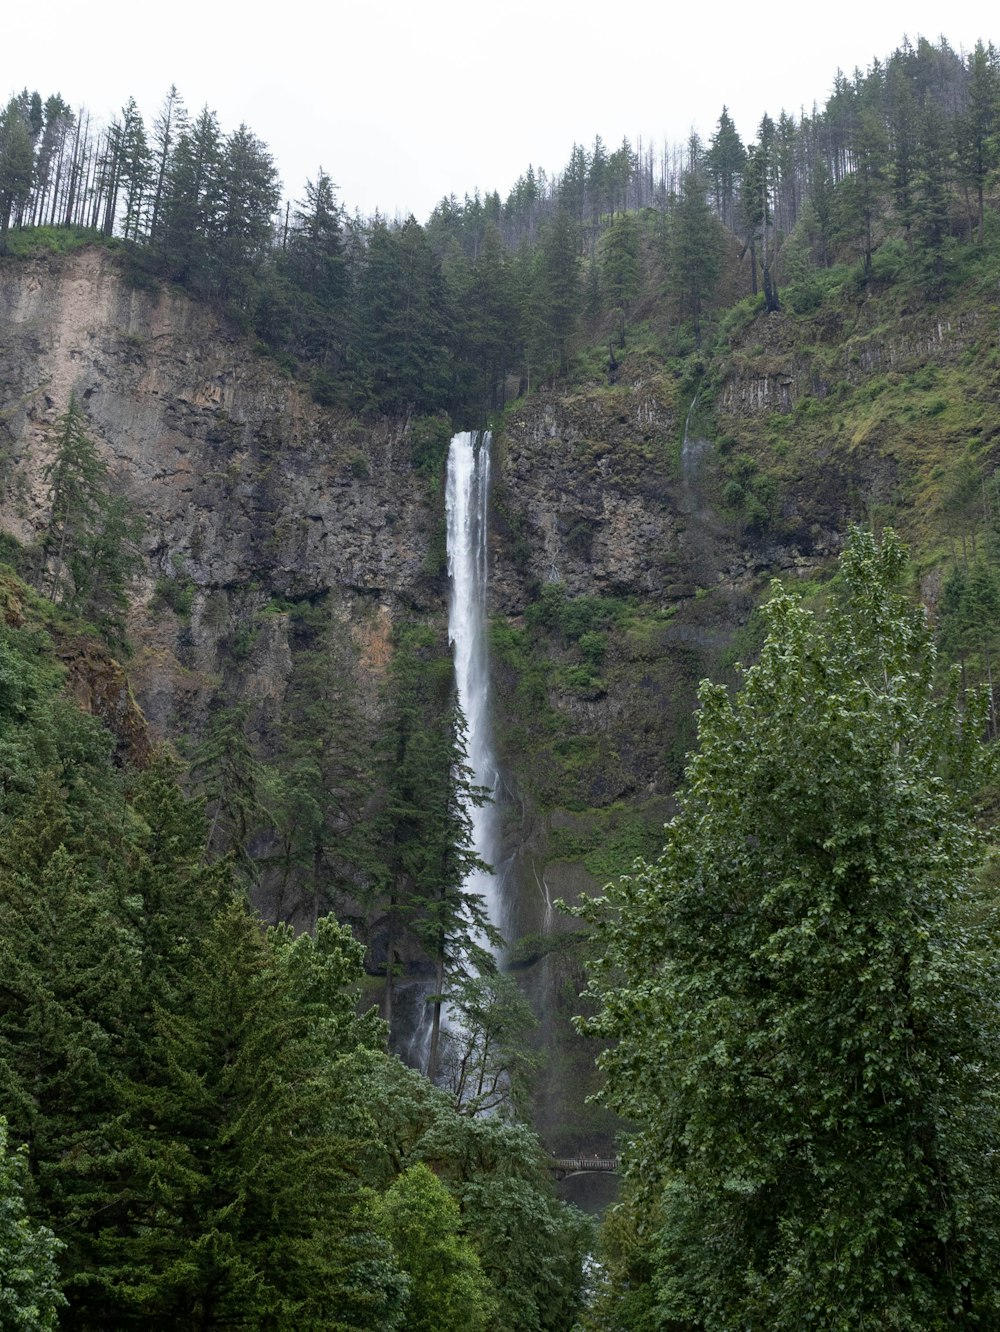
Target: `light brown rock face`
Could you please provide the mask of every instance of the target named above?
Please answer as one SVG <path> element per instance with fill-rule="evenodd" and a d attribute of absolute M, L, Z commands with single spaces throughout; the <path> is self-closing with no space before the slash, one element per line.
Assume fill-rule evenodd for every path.
<path fill-rule="evenodd" d="M 185 729 L 195 721 L 224 669 L 221 646 L 248 614 L 274 598 L 330 595 L 349 624 L 391 621 L 400 605 L 430 611 L 442 603 L 441 579 L 422 570 L 434 518 L 426 488 L 414 482 L 405 427 L 399 422 L 365 428 L 317 407 L 244 339 L 229 334 L 211 312 L 177 291 L 130 288 L 106 251 L 88 250 L 63 258 L 0 265 L 0 525 L 25 543 L 38 539 L 46 514 L 45 466 L 52 454 L 52 425 L 75 392 L 85 411 L 91 433 L 146 525 L 147 573 L 137 592 L 131 630 L 138 647 L 133 672 L 138 695 L 157 729 Z M 267 635 L 258 635 L 245 680 L 251 695 L 279 698 L 288 655 L 278 616 Z M 157 579 L 180 579 L 191 591 L 190 623 L 183 624 L 153 596 Z"/>

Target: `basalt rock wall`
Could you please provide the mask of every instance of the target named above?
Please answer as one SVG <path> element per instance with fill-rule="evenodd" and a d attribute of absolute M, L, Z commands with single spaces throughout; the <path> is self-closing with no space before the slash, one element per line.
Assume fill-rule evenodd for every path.
<path fill-rule="evenodd" d="M 172 289 L 137 290 L 125 280 L 110 255 L 98 248 L 64 258 L 0 264 L 0 467 L 2 528 L 28 546 L 39 539 L 47 517 L 46 467 L 53 454 L 55 422 L 74 393 L 84 408 L 90 432 L 145 525 L 145 572 L 135 585 L 131 622 L 133 687 L 156 733 L 197 733 L 210 699 L 233 672 L 226 646 L 255 609 L 280 599 L 329 596 L 356 644 L 359 674 L 379 674 L 393 622 L 401 610 L 436 611 L 443 597 L 440 570 L 425 568 L 436 516 L 429 488 L 414 483 L 405 423 L 387 422 L 364 427 L 322 409 L 209 310 Z M 286 627 L 277 613 L 238 672 L 240 687 L 265 706 L 278 704 L 290 665 Z M 182 616 L 170 608 L 179 598 L 157 596 L 167 582 L 180 586 L 187 602 Z"/>

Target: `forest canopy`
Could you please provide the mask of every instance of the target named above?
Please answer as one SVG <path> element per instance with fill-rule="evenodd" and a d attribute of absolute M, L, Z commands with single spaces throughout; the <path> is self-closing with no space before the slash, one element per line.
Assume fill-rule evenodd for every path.
<path fill-rule="evenodd" d="M 699 341 L 703 313 L 713 303 L 724 253 L 741 267 L 749 291 L 777 309 L 781 290 L 849 256 L 870 278 L 874 251 L 888 237 L 898 236 L 929 284 L 944 282 L 955 244 L 985 237 L 987 182 L 998 161 L 998 56 L 981 41 L 967 55 L 921 38 L 848 77 L 838 70 L 828 99 L 805 114 L 763 112 L 753 142 L 743 143 L 725 106 L 707 143 L 667 144 L 574 145 L 564 168 L 550 174 L 530 166 L 508 191 L 444 197 L 426 220 L 351 217 L 337 198 L 331 175 L 321 170 L 282 205 L 277 167 L 266 145 L 244 124 L 227 133 L 208 106 L 194 115 L 173 86 L 148 128 L 132 99 L 102 128 L 86 109 L 72 110 L 60 95 L 22 90 L 0 114 L 0 255 L 26 230 L 69 229 L 126 245 L 136 280 L 168 279 L 219 303 L 289 371 L 307 379 L 318 401 L 360 414 L 446 411 L 473 420 L 567 363 L 567 347 L 582 317 L 594 326 L 617 322 L 622 343 L 641 294 L 668 295 L 678 323 L 689 323 Z"/>

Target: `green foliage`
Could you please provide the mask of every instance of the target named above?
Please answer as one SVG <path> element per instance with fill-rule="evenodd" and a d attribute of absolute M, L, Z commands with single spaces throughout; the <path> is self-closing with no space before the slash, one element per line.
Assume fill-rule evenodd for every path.
<path fill-rule="evenodd" d="M 502 1110 L 524 1116 L 529 1106 L 538 1059 L 530 1047 L 530 1037 L 538 1022 L 511 976 L 500 972 L 490 972 L 458 980 L 448 991 L 450 1024 L 443 1036 L 439 1067 L 439 1083 L 451 1092 L 457 1110 L 466 1115 L 494 1114 Z"/>
<path fill-rule="evenodd" d="M 366 260 L 358 285 L 357 346 L 364 373 L 355 380 L 355 395 L 359 409 L 404 414 L 416 407 L 431 414 L 445 406 L 450 372 L 445 289 L 440 265 L 421 228 L 411 216 L 399 230 L 391 230 L 377 217 L 368 237 Z"/>
<path fill-rule="evenodd" d="M 842 594 L 825 625 L 776 587 L 767 608 L 768 637 L 735 700 L 718 686 L 702 686 L 698 747 L 662 857 L 615 885 L 583 912 L 598 928 L 589 992 L 600 1008 L 587 1029 L 608 1041 L 606 1102 L 640 1125 L 628 1167 L 645 1207 L 658 1208 L 655 1230 L 642 1240 L 657 1327 L 855 1328 L 866 1324 L 915 1331 L 954 1323 L 992 1327 L 1000 1314 L 990 1274 L 998 1258 L 998 1182 L 989 1145 L 997 1129 L 994 907 L 977 901 L 978 942 L 967 929 L 979 846 L 972 822 L 975 796 L 993 761 L 982 749 L 983 701 L 935 689 L 934 657 L 924 619 L 896 590 L 905 558 L 891 532 L 880 543 L 856 530 L 842 560 Z"/>
<path fill-rule="evenodd" d="M 392 691 L 380 771 L 385 794 L 383 854 L 388 888 L 379 925 L 384 940 L 387 1012 L 391 1010 L 393 982 L 400 948 L 409 940 L 431 962 L 435 972 L 430 1067 L 436 1069 L 442 997 L 460 981 L 494 966 L 489 946 L 501 943 L 499 933 L 488 919 L 484 898 L 467 884 L 472 872 L 486 867 L 472 847 L 471 806 L 488 801 L 488 791 L 474 785 L 465 758 L 465 722 L 454 696 L 453 663 L 429 630 L 417 628 L 401 634 L 396 644 L 390 678 Z"/>
<path fill-rule="evenodd" d="M 57 1326 L 58 1309 L 66 1303 L 60 1292 L 56 1259 L 62 1246 L 49 1229 L 33 1223 L 27 1214 L 24 1202 L 24 1188 L 28 1173 L 27 1147 L 14 1152 L 8 1149 L 7 1121 L 0 1116 L 0 1326 L 12 1332 L 47 1332 Z"/>
<path fill-rule="evenodd" d="M 654 1287 L 658 1255 L 655 1250 L 655 1234 L 661 1221 L 659 1205 L 651 1203 L 639 1188 L 633 1189 L 626 1183 L 623 1198 L 606 1211 L 601 1222 L 596 1253 L 596 1279 L 594 1292 L 582 1319 L 583 1332 L 607 1332 L 611 1329 L 633 1332 L 660 1332 L 667 1326 L 657 1315 Z"/>
<path fill-rule="evenodd" d="M 7 239 L 12 218 L 16 217 L 30 195 L 33 172 L 32 128 L 17 98 L 12 98 L 0 115 L 0 255 L 7 253 Z"/>
<path fill-rule="evenodd" d="M 430 481 L 438 482 L 442 476 L 453 431 L 449 417 L 442 415 L 417 418 L 411 425 L 411 457 L 414 468 Z"/>
<path fill-rule="evenodd" d="M 970 567 L 956 565 L 942 587 L 940 606 L 939 639 L 942 651 L 952 658 L 965 657 L 970 650 L 982 649 L 988 654 L 996 646 L 1000 625 L 1000 581 L 996 567 L 980 560 Z"/>
<path fill-rule="evenodd" d="M 322 600 L 287 605 L 289 638 L 294 649 L 292 672 L 277 727 L 279 752 L 263 774 L 262 796 L 272 828 L 268 851 L 258 858 L 269 888 L 287 916 L 312 922 L 331 910 L 356 912 L 359 904 L 371 907 L 386 878 L 381 843 L 383 825 L 372 815 L 376 782 L 371 723 L 365 718 L 354 684 L 355 659 L 327 605 Z"/>
<path fill-rule="evenodd" d="M 113 250 L 120 242 L 105 240 L 96 229 L 75 226 L 71 227 L 52 226 L 34 228 L 9 233 L 7 240 L 7 253 L 13 256 L 29 257 L 35 254 L 63 254 L 97 244 L 103 244 Z"/>
<path fill-rule="evenodd" d="M 654 856 L 662 840 L 662 823 L 656 821 L 642 811 L 624 803 L 617 803 L 607 808 L 588 811 L 586 829 L 573 831 L 557 826 L 550 830 L 548 840 L 549 853 L 552 859 L 580 860 L 589 873 L 602 882 L 628 871 L 638 859 Z"/>
<path fill-rule="evenodd" d="M 157 580 L 154 592 L 156 599 L 171 610 L 182 619 L 189 619 L 194 601 L 195 585 L 190 578 L 179 573 L 176 577 L 168 578 L 161 578 Z"/>
<path fill-rule="evenodd" d="M 526 611 L 525 618 L 529 625 L 542 627 L 558 634 L 568 641 L 582 641 L 584 635 L 598 633 L 617 623 L 626 611 L 622 601 L 610 597 L 583 595 L 568 597 L 563 583 L 547 583 L 542 587 L 538 599 L 531 603 Z"/>
<path fill-rule="evenodd" d="M 460 1112 L 451 1097 L 396 1061 L 385 1061 L 372 1068 L 368 1091 L 380 1126 L 380 1139 L 369 1146 L 374 1159 L 365 1167 L 386 1183 L 420 1161 L 428 1164 L 459 1205 L 462 1231 L 471 1242 L 492 1285 L 493 1314 L 489 1331 L 572 1332 L 582 1304 L 582 1265 L 593 1241 L 591 1222 L 574 1209 L 555 1200 L 538 1139 L 526 1125 L 511 1121 L 505 1113 L 477 1116 Z"/>
<path fill-rule="evenodd" d="M 680 196 L 672 222 L 670 237 L 670 265 L 674 285 L 681 298 L 682 309 L 692 320 L 696 345 L 701 342 L 701 319 L 703 308 L 711 299 L 720 274 L 724 244 L 724 234 L 721 222 L 712 214 L 706 199 L 706 181 L 696 157 L 692 153 L 692 164 L 682 178 Z"/>
<path fill-rule="evenodd" d="M 265 934 L 243 904 L 235 901 L 215 915 L 195 950 L 186 984 L 169 1010 L 160 1009 L 146 1050 L 146 1077 L 129 1091 L 126 1136 L 132 1173 L 128 1210 L 136 1229 L 100 1236 L 100 1283 L 124 1309 L 167 1327 L 193 1318 L 210 1327 L 265 1324 L 316 1329 L 327 1326 L 330 1309 L 341 1310 L 344 1292 L 364 1284 L 366 1228 L 356 1178 L 347 1166 L 357 1137 L 370 1129 L 351 1062 L 379 1045 L 379 1023 L 356 1015 L 352 984 L 361 951 L 343 928 L 328 920 L 320 923 L 315 939 L 279 931 Z M 155 1215 L 155 1228 L 142 1223 Z"/>
<path fill-rule="evenodd" d="M 217 855 L 231 853 L 241 872 L 252 880 L 255 872 L 250 853 L 250 844 L 253 837 L 268 825 L 265 800 L 266 774 L 264 766 L 256 756 L 247 735 L 249 705 L 240 704 L 230 708 L 220 707 L 211 716 L 205 737 L 192 758 L 191 773 L 199 793 L 207 803 L 210 819 L 206 849 Z"/>
<path fill-rule="evenodd" d="M 537 254 L 534 293 L 534 351 L 536 360 L 544 362 L 552 355 L 557 356 L 560 368 L 565 374 L 567 363 L 567 345 L 582 304 L 578 243 L 573 223 L 565 212 L 559 211 L 544 229 Z"/>
<path fill-rule="evenodd" d="M 418 1164 L 406 1169 L 379 1200 L 377 1212 L 381 1231 L 390 1242 L 409 1281 L 406 1316 L 407 1332 L 484 1332 L 489 1326 L 492 1307 L 491 1290 L 477 1256 L 467 1238 L 460 1234 L 460 1217 L 458 1205 L 426 1165 Z"/>

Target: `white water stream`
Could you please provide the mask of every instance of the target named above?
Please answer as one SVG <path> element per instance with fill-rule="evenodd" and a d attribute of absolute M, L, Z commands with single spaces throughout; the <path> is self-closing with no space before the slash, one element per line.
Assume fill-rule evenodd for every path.
<path fill-rule="evenodd" d="M 447 555 L 450 590 L 448 630 L 454 653 L 458 699 L 467 724 L 467 760 L 474 784 L 496 793 L 499 776 L 493 747 L 490 708 L 486 599 L 488 567 L 487 534 L 491 434 L 486 432 L 459 432 L 451 441 L 447 463 L 446 492 Z M 473 849 L 486 864 L 494 864 L 498 848 L 496 834 L 496 806 L 492 803 L 470 807 Z M 484 871 L 474 871 L 463 887 L 484 897 L 490 921 L 503 933 L 505 924 L 499 877 Z"/>

